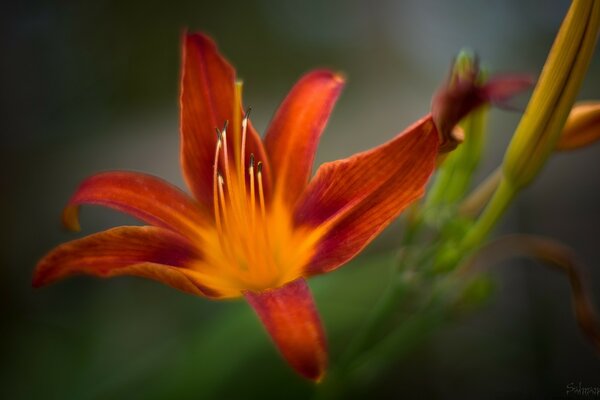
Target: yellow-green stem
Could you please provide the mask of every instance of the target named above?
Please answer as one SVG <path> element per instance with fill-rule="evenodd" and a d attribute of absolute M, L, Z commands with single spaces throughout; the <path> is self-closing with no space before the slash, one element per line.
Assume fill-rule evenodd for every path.
<path fill-rule="evenodd" d="M 479 218 L 467 234 L 463 240 L 460 247 L 463 252 L 470 252 L 484 241 L 504 213 L 515 196 L 517 191 L 513 185 L 506 179 L 502 178 L 499 185 L 490 201 Z"/>

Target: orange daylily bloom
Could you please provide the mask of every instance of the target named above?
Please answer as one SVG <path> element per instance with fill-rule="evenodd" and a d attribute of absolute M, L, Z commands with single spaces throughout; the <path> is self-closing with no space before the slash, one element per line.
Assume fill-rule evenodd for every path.
<path fill-rule="evenodd" d="M 129 214 L 150 225 L 118 227 L 60 245 L 39 261 L 32 282 L 37 288 L 75 274 L 87 274 L 103 277 L 132 275 L 150 278 L 192 294 L 215 299 L 245 297 L 263 323 L 282 354 L 298 372 L 309 379 L 318 380 L 323 376 L 327 362 L 326 340 L 318 314 L 305 279 L 311 276 L 333 271 L 354 257 L 412 202 L 421 196 L 434 167 L 440 140 L 430 113 L 387 143 L 346 159 L 323 164 L 311 180 L 311 170 L 319 138 L 344 84 L 342 76 L 326 70 L 311 71 L 295 85 L 276 113 L 263 142 L 243 111 L 234 69 L 218 52 L 212 40 L 201 34 L 187 34 L 184 38 L 180 105 L 181 109 L 181 164 L 191 196 L 157 177 L 132 172 L 107 172 L 90 177 L 79 186 L 62 215 L 67 227 L 78 229 L 78 207 L 83 204 L 103 205 Z"/>

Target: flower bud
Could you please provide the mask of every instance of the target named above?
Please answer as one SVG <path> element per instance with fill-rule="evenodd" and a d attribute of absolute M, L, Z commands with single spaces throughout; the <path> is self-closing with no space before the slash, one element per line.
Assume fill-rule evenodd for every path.
<path fill-rule="evenodd" d="M 456 135 L 457 131 L 452 129 L 470 112 L 487 103 L 498 105 L 506 104 L 508 100 L 517 94 L 529 88 L 532 84 L 531 77 L 520 75 L 497 76 L 485 81 L 480 69 L 477 58 L 470 52 L 463 50 L 457 57 L 448 80 L 434 95 L 432 102 L 432 115 L 440 136 L 440 153 L 444 153 L 452 150 L 463 141 L 462 137 Z"/>
<path fill-rule="evenodd" d="M 600 101 L 578 102 L 572 109 L 569 115 L 562 133 L 555 149 L 561 151 L 568 150 L 572 150 L 587 146 L 600 139 Z"/>
<path fill-rule="evenodd" d="M 517 190 L 527 185 L 533 180 L 555 148 L 590 62 L 597 39 L 600 22 L 600 1 L 588 0 L 574 0 L 553 44 L 539 80 L 526 109 L 507 150 L 503 163 L 503 172 L 508 185 Z"/>

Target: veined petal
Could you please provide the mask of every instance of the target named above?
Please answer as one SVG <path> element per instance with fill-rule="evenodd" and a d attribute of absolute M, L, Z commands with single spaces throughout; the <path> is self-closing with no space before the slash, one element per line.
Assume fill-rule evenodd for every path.
<path fill-rule="evenodd" d="M 321 322 L 309 289 L 304 279 L 298 279 L 281 287 L 260 292 L 245 292 L 246 298 L 259 317 L 283 356 L 297 372 L 309 379 L 318 381 L 323 377 L 327 363 L 327 356 L 326 341 Z"/>
<path fill-rule="evenodd" d="M 91 204 L 109 207 L 129 214 L 152 225 L 168 228 L 187 237 L 196 237 L 198 227 L 204 226 L 210 221 L 207 212 L 193 199 L 182 191 L 165 181 L 150 175 L 133 172 L 115 171 L 94 175 L 84 181 L 73 195 L 63 213 L 63 223 L 70 229 L 79 230 L 78 209 L 80 204 Z"/>
<path fill-rule="evenodd" d="M 301 78 L 285 99 L 275 115 L 265 136 L 265 144 L 274 174 L 276 193 L 282 195 L 287 204 L 292 205 L 301 194 L 309 179 L 319 139 L 335 103 L 344 85 L 344 80 L 340 75 L 324 70 L 318 70 L 310 73 Z"/>
<path fill-rule="evenodd" d="M 192 271 L 186 269 L 201 260 L 201 256 L 187 240 L 175 233 L 159 227 L 140 227 L 132 226 L 115 228 L 62 244 L 57 247 L 40 260 L 35 269 L 33 281 L 33 287 L 44 286 L 66 277 L 78 274 L 87 274 L 105 278 L 122 275 L 130 275 L 139 276 L 155 280 L 180 290 L 196 295 L 218 297 L 219 294 L 198 282 Z"/>
<path fill-rule="evenodd" d="M 242 109 L 240 104 L 235 104 L 235 70 L 219 53 L 214 42 L 204 34 L 185 34 L 183 46 L 183 63 L 181 77 L 180 113 L 181 123 L 181 161 L 185 179 L 194 196 L 205 205 L 212 205 L 213 168 L 216 140 L 215 128 L 221 128 L 227 120 L 232 124 L 234 111 L 240 113 L 238 120 L 241 120 Z M 250 153 L 254 153 L 257 159 L 267 163 L 261 140 L 251 124 L 248 125 L 246 144 L 247 161 Z"/>
<path fill-rule="evenodd" d="M 376 148 L 353 156 L 347 159 L 325 164 L 319 169 L 297 205 L 294 216 L 297 226 L 307 226 L 324 229 L 325 233 L 306 272 L 311 275 L 330 271 L 348 261 L 370 242 L 383 229 L 401 213 L 403 209 L 423 194 L 425 186 L 435 167 L 435 161 L 438 154 L 439 137 L 431 116 L 427 115 L 394 139 Z"/>

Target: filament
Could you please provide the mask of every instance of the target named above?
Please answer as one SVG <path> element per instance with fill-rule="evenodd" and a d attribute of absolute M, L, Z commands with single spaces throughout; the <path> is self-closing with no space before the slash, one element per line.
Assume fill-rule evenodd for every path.
<path fill-rule="evenodd" d="M 223 235 L 220 214 L 218 196 L 218 184 L 219 176 L 218 172 L 219 154 L 221 146 L 222 145 L 220 132 L 217 130 L 218 134 L 218 138 L 217 140 L 214 159 L 213 170 L 213 203 L 216 225 L 219 237 L 221 238 Z"/>
<path fill-rule="evenodd" d="M 262 168 L 263 164 L 260 160 L 257 165 L 257 175 L 259 194 L 259 198 L 261 211 L 261 215 L 264 225 L 266 218 L 264 195 L 262 180 Z"/>
<path fill-rule="evenodd" d="M 241 147 L 240 158 L 240 166 L 238 170 L 238 174 L 240 178 L 240 186 L 242 190 L 242 193 L 246 194 L 246 182 L 245 177 L 243 173 L 245 166 L 245 159 L 247 127 L 250 109 L 248 109 L 245 114 L 242 121 Z"/>
<path fill-rule="evenodd" d="M 226 210 L 226 206 L 223 187 L 224 185 L 224 180 L 221 174 L 218 174 L 218 189 L 219 197 L 222 209 L 223 209 L 224 225 L 225 223 L 226 228 L 230 228 L 230 225 L 228 217 Z"/>
<path fill-rule="evenodd" d="M 254 171 L 254 154 L 250 154 L 250 162 L 248 170 L 249 174 L 250 188 L 250 205 L 251 223 L 252 231 L 254 231 L 255 225 L 255 214 L 256 210 L 255 199 L 255 194 Z"/>

